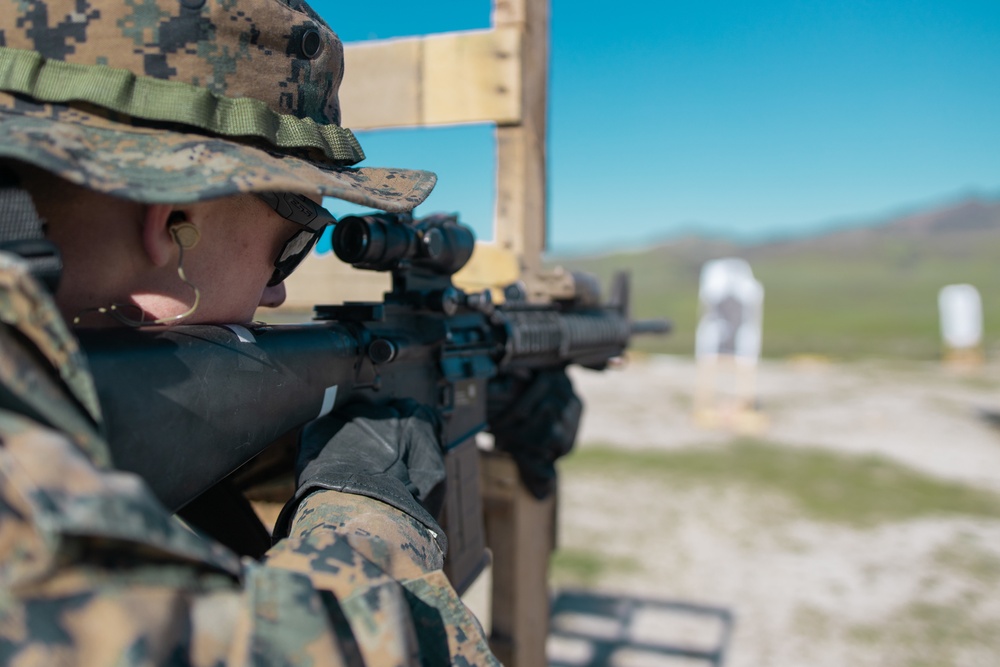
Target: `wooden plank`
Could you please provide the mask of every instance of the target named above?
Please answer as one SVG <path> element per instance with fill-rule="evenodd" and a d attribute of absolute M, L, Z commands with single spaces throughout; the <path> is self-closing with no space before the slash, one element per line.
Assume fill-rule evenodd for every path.
<path fill-rule="evenodd" d="M 496 245 L 491 242 L 476 242 L 474 253 L 466 266 L 453 276 L 453 282 L 460 288 L 468 292 L 476 292 L 488 289 L 493 290 L 494 301 L 499 302 L 502 298 L 502 290 L 498 289 L 515 282 L 520 278 L 519 266 L 516 258 L 511 252 Z"/>
<path fill-rule="evenodd" d="M 438 35 L 424 40 L 424 71 L 423 118 L 425 124 L 441 124 L 479 122 L 516 123 L 520 121 L 521 82 L 519 76 L 520 32 L 513 29 Z"/>
<path fill-rule="evenodd" d="M 344 126 L 356 130 L 484 122 L 519 123 L 521 110 L 520 57 L 521 32 L 512 28 L 495 30 L 458 32 L 411 38 L 345 44 L 345 77 L 340 92 Z"/>
<path fill-rule="evenodd" d="M 383 301 L 384 293 L 391 288 L 391 275 L 387 273 L 356 269 L 338 259 L 331 251 L 323 255 L 310 254 L 286 281 L 287 299 L 281 310 L 291 313 L 310 313 L 316 304 L 338 304 L 347 301 Z M 262 317 L 268 317 L 267 312 L 261 312 Z"/>
<path fill-rule="evenodd" d="M 421 123 L 422 73 L 422 39 L 401 39 L 345 44 L 345 74 L 339 95 L 343 113 L 342 126 L 358 130 L 402 126 L 414 126 Z"/>

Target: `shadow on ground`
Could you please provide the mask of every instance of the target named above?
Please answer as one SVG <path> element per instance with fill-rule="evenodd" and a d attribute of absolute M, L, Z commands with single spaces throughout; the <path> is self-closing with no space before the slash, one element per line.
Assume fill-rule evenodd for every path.
<path fill-rule="evenodd" d="M 719 667 L 723 666 L 734 623 L 734 616 L 729 609 L 686 602 L 608 594 L 580 589 L 569 589 L 560 591 L 553 602 L 548 652 L 550 667 L 643 667 L 657 665 L 709 665 Z"/>

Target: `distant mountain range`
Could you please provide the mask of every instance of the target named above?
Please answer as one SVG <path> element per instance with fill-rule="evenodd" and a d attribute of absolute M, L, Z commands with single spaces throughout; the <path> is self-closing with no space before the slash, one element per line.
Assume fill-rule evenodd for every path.
<path fill-rule="evenodd" d="M 980 198 L 968 198 L 957 203 L 897 218 L 880 227 L 874 227 L 888 233 L 927 234 L 959 233 L 973 231 L 1000 231 L 1000 201 Z"/>
<path fill-rule="evenodd" d="M 554 258 L 553 263 L 593 273 L 607 280 L 615 270 L 631 270 L 637 317 L 671 316 L 677 328 L 669 340 L 644 344 L 647 349 L 688 354 L 693 348 L 693 335 L 697 314 L 697 285 L 701 264 L 710 259 L 737 255 L 748 260 L 766 289 L 764 351 L 767 355 L 821 354 L 837 357 L 877 356 L 927 359 L 940 354 L 936 293 L 945 284 L 964 282 L 975 284 L 983 296 L 987 343 L 1000 342 L 1000 200 L 970 197 L 961 201 L 902 215 L 875 225 L 834 231 L 816 236 L 749 245 L 691 236 L 680 238 L 644 249 L 595 256 Z"/>
<path fill-rule="evenodd" d="M 826 245 L 842 243 L 850 247 L 858 242 L 875 238 L 900 237 L 913 238 L 946 236 L 956 234 L 1000 232 L 1000 200 L 975 197 L 970 197 L 959 201 L 897 216 L 869 225 L 836 230 L 803 238 L 767 242 L 753 245 L 765 246 L 803 243 L 809 245 L 818 243 Z"/>

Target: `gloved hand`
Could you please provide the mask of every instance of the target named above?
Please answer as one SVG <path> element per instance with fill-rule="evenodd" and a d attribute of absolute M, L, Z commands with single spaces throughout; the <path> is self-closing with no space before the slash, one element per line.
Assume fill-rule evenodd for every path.
<path fill-rule="evenodd" d="M 439 544 L 445 549 L 444 534 L 434 518 L 439 514 L 444 498 L 445 467 L 440 442 L 438 418 L 432 410 L 407 399 L 384 407 L 357 402 L 312 423 L 303 429 L 296 466 L 298 488 L 294 497 L 282 510 L 275 529 L 275 536 L 286 535 L 296 507 L 304 497 L 315 490 L 326 489 L 367 496 L 395 507 L 420 522 L 437 535 Z"/>
<path fill-rule="evenodd" d="M 564 369 L 539 371 L 518 376 L 504 376 L 492 381 L 488 388 L 488 419 L 490 431 L 494 434 L 497 448 L 512 455 L 525 485 L 536 498 L 543 499 L 554 491 L 556 479 L 555 461 L 570 451 L 574 444 L 583 408 Z"/>

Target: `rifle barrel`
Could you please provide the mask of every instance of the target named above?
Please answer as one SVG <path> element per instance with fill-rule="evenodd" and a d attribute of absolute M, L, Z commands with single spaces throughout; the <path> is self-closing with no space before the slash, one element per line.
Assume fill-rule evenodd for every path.
<path fill-rule="evenodd" d="M 631 322 L 631 331 L 632 335 L 665 335 L 670 333 L 673 329 L 673 325 L 672 321 L 665 319 L 646 319 Z"/>

